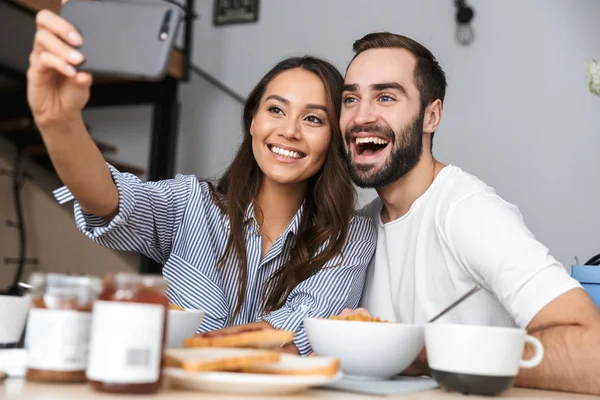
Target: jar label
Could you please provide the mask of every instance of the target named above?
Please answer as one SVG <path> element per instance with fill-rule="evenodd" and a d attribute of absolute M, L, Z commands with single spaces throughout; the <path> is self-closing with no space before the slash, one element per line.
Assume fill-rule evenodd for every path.
<path fill-rule="evenodd" d="M 71 310 L 61 310 L 33 308 L 29 312 L 25 342 L 25 347 L 27 351 L 27 368 L 52 371 L 83 371 L 87 368 L 88 356 L 88 349 L 90 337 L 91 313 Z"/>
<path fill-rule="evenodd" d="M 159 378 L 162 356 L 162 346 L 165 312 L 164 306 L 159 305 L 105 301 L 94 302 L 89 361 L 86 374 L 88 379 L 108 383 L 139 384 L 156 382 Z"/>

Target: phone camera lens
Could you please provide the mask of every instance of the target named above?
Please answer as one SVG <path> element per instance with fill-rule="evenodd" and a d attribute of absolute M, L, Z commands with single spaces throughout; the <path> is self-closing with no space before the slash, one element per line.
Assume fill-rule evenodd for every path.
<path fill-rule="evenodd" d="M 159 35 L 159 39 L 164 41 L 168 38 L 169 34 L 170 22 L 172 14 L 172 10 L 167 10 L 163 19 L 163 22 L 160 31 Z"/>

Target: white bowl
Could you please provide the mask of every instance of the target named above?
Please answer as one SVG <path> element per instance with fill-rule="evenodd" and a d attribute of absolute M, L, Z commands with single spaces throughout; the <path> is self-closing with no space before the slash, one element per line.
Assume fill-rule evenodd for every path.
<path fill-rule="evenodd" d="M 420 325 L 397 323 L 388 323 L 336 320 L 312 318 L 305 318 L 304 325 L 309 339 L 315 353 L 320 356 L 337 357 L 340 361 L 340 368 L 346 377 L 351 377 L 363 379 L 386 379 L 399 374 L 407 368 L 416 358 L 424 345 L 424 328 Z"/>
<path fill-rule="evenodd" d="M 167 346 L 167 348 L 182 348 L 184 345 L 184 339 L 190 337 L 194 336 L 201 323 L 204 316 L 204 311 L 200 310 L 170 310 L 168 312 Z"/>
<path fill-rule="evenodd" d="M 16 296 L 0 295 L 0 344 L 15 344 L 19 342 L 23 333 L 32 300 L 30 295 L 20 296 Z"/>

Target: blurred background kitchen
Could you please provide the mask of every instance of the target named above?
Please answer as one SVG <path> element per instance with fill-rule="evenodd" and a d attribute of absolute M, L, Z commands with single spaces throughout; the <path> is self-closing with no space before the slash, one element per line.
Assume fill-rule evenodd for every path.
<path fill-rule="evenodd" d="M 161 82 L 137 82 L 114 79 L 97 80 L 85 117 L 91 132 L 110 162 L 145 179 L 164 179 L 185 172 L 205 178 L 218 177 L 233 156 L 241 137 L 240 117 L 243 99 L 266 70 L 283 57 L 309 53 L 328 58 L 342 71 L 350 60 L 352 41 L 371 31 L 387 30 L 412 37 L 431 49 L 446 72 L 449 83 L 442 122 L 434 143 L 434 154 L 440 161 L 456 164 L 494 186 L 503 198 L 518 205 L 530 229 L 568 269 L 578 256 L 580 264 L 600 252 L 600 97 L 591 92 L 585 70 L 591 58 L 600 58 L 600 1 L 596 0 L 254 0 L 178 0 L 188 14 L 171 59 L 168 76 Z M 160 272 L 160 267 L 134 254 L 117 253 L 94 244 L 80 233 L 74 224 L 71 203 L 60 207 L 51 194 L 61 184 L 50 165 L 26 107 L 24 80 L 34 29 L 34 12 L 42 8 L 59 9 L 61 0 L 0 0 L 0 291 L 10 286 L 21 263 L 23 281 L 33 271 L 46 271 L 99 274 L 108 271 Z M 377 195 L 374 191 L 360 190 L 360 206 Z M 25 229 L 19 230 L 21 214 Z"/>

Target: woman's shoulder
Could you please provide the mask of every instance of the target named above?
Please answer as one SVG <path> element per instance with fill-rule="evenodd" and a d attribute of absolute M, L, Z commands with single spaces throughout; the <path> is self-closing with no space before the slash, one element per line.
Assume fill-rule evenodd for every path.
<path fill-rule="evenodd" d="M 373 218 L 359 211 L 355 211 L 352 216 L 350 222 L 348 236 L 348 240 L 351 241 L 359 240 L 370 241 L 376 242 L 377 238 L 377 234 L 376 225 Z"/>
<path fill-rule="evenodd" d="M 172 179 L 158 181 L 158 185 L 164 185 L 170 188 L 176 200 L 185 197 L 187 202 L 195 205 L 202 204 L 207 207 L 213 208 L 216 207 L 220 208 L 226 201 L 226 196 L 219 191 L 214 183 L 209 180 L 199 178 L 195 175 L 191 174 L 183 174 L 179 173 Z M 185 187 L 185 194 L 180 190 L 175 190 L 179 187 Z"/>
<path fill-rule="evenodd" d="M 212 181 L 206 179 L 202 179 L 192 174 L 177 174 L 175 179 L 184 181 L 188 183 L 192 192 L 196 192 L 204 197 L 211 195 L 217 196 L 218 199 L 225 196 L 220 193 L 215 185 Z"/>

